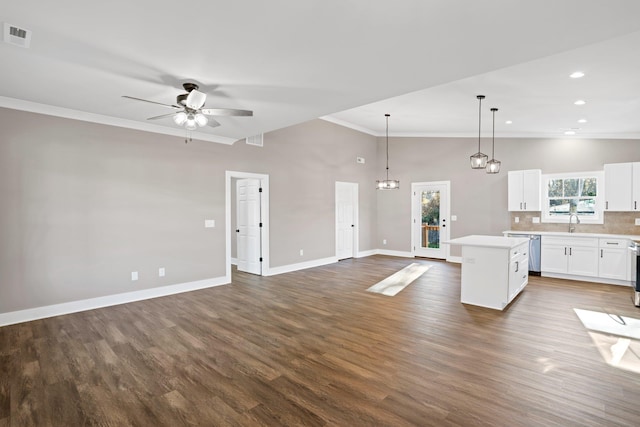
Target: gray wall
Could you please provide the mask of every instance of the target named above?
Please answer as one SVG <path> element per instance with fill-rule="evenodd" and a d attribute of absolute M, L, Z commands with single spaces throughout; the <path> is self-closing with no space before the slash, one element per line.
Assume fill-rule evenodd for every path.
<path fill-rule="evenodd" d="M 382 247 L 382 239 L 388 239 L 385 249 L 410 252 L 411 236 L 410 215 L 410 191 L 412 182 L 451 180 L 451 215 L 457 215 L 458 221 L 451 223 L 451 238 L 472 234 L 482 234 L 497 235 L 510 228 L 510 215 L 507 210 L 507 170 L 542 169 L 542 173 L 555 173 L 602 170 L 605 163 L 640 161 L 640 140 L 601 140 L 496 138 L 496 159 L 503 161 L 501 172 L 495 175 L 486 174 L 484 170 L 471 170 L 468 157 L 477 151 L 477 139 L 469 138 L 389 138 L 390 177 L 400 180 L 401 190 L 382 192 L 378 195 L 378 247 Z M 378 138 L 378 157 L 384 161 L 385 149 L 385 138 Z M 482 151 L 491 154 L 490 141 L 483 140 Z M 452 255 L 458 255 L 452 248 Z"/>
<path fill-rule="evenodd" d="M 376 152 L 375 138 L 320 120 L 310 122 L 265 135 L 265 148 L 254 147 L 238 142 L 232 146 L 196 141 L 187 144 L 180 138 L 0 108 L 0 293 L 0 313 L 224 276 L 225 272 L 225 170 L 270 174 L 271 267 L 335 256 L 334 207 L 334 184 L 336 180 L 360 183 L 360 250 L 373 249 L 375 228 L 375 191 L 373 187 Z M 216 228 L 204 229 L 204 219 L 216 219 Z M 131 271 L 139 271 L 140 281 L 129 280 Z M 366 165 L 356 164 L 356 155 L 367 157 Z M 165 278 L 158 278 L 158 267 L 166 268 Z M 299 256 L 299 249 L 305 249 L 304 257 Z"/>

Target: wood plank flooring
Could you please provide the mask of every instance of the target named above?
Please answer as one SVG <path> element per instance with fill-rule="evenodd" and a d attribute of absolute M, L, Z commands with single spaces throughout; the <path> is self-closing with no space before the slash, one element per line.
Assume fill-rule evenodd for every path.
<path fill-rule="evenodd" d="M 230 285 L 0 328 L 0 426 L 255 426 L 640 426 L 640 374 L 607 365 L 589 334 L 572 309 L 577 308 L 640 318 L 640 310 L 631 304 L 629 288 L 533 277 L 524 292 L 503 312 L 460 304 L 460 265 L 430 260 L 416 261 L 434 266 L 394 298 L 370 293 L 365 289 L 417 260 L 379 256 L 374 256 L 272 277 L 260 277 L 236 272 Z"/>

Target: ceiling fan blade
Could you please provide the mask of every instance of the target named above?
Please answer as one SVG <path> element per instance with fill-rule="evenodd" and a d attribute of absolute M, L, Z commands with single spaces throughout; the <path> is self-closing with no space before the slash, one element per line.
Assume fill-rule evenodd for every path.
<path fill-rule="evenodd" d="M 253 111 L 249 110 L 230 109 L 222 108 L 210 108 L 206 109 L 201 109 L 202 114 L 208 115 L 219 116 L 253 116 Z"/>
<path fill-rule="evenodd" d="M 165 114 L 148 118 L 146 119 L 149 120 L 155 120 L 164 118 L 173 116 L 176 114 L 174 113 L 168 113 L 170 114 Z"/>
<path fill-rule="evenodd" d="M 177 109 L 181 109 L 183 108 L 175 105 L 171 105 L 157 102 L 143 99 L 129 96 L 124 95 L 126 96 L 122 96 L 122 97 L 134 100 L 150 103 L 159 105 L 170 108 Z"/>
<path fill-rule="evenodd" d="M 195 89 L 194 89 L 189 92 L 185 104 L 189 109 L 197 110 L 201 108 L 204 104 L 206 100 L 206 94 Z"/>
<path fill-rule="evenodd" d="M 208 121 L 207 126 L 212 127 L 216 127 L 220 126 L 220 123 L 213 119 L 209 118 Z"/>

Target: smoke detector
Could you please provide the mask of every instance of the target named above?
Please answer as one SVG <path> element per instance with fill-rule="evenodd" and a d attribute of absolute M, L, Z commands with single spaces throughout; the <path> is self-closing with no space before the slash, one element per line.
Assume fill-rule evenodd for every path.
<path fill-rule="evenodd" d="M 22 28 L 16 26 L 8 23 L 4 23 L 3 27 L 3 38 L 4 42 L 10 44 L 18 46 L 25 48 L 29 48 L 32 34 L 32 31 Z"/>

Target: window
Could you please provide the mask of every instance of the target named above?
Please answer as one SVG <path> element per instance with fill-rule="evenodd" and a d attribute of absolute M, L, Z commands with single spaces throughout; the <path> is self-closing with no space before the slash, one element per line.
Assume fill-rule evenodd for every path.
<path fill-rule="evenodd" d="M 543 222 L 548 222 L 567 223 L 571 214 L 577 214 L 582 223 L 603 224 L 603 194 L 604 183 L 602 170 L 596 172 L 586 172 L 562 174 L 553 174 L 543 175 Z"/>

